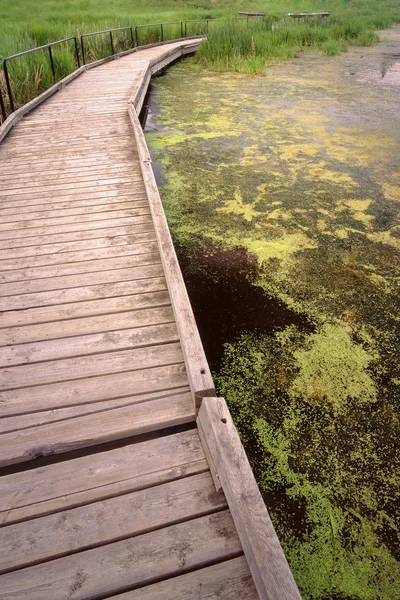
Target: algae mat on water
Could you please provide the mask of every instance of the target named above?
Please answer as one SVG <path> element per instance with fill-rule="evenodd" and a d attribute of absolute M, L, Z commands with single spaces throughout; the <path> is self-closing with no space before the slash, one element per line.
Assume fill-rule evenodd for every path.
<path fill-rule="evenodd" d="M 399 425 L 400 375 L 398 361 L 400 347 L 399 298 L 400 256 L 400 113 L 398 109 L 400 29 L 394 29 L 391 42 L 328 59 L 312 54 L 274 69 L 263 77 L 193 72 L 190 61 L 178 65 L 155 83 L 152 98 L 153 113 L 147 136 L 155 160 L 161 165 L 163 201 L 196 309 L 196 283 L 210 281 L 210 289 L 218 290 L 219 276 L 226 297 L 214 297 L 214 309 L 226 315 L 224 303 L 241 294 L 240 310 L 252 311 L 252 289 L 258 291 L 256 317 L 221 340 L 220 359 L 213 361 L 219 392 L 226 397 L 252 462 L 278 533 L 304 598 L 331 600 L 394 600 L 400 598 L 399 533 Z M 227 272 L 240 272 L 230 293 L 226 284 Z M 205 337 L 215 337 L 218 318 L 212 319 Z M 268 308 L 272 301 L 275 310 L 272 326 Z M 260 310 L 260 293 L 265 295 L 265 311 Z"/>

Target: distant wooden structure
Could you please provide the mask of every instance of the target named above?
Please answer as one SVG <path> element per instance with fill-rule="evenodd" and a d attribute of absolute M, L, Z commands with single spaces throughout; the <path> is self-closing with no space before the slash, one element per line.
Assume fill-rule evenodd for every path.
<path fill-rule="evenodd" d="M 105 598 L 119 600 L 199 600 L 212 598 L 250 600 L 297 600 L 301 599 L 224 400 L 217 397 L 174 250 L 138 117 L 152 75 L 183 55 L 195 51 L 200 40 L 182 41 L 157 45 L 85 67 L 9 117 L 0 129 L 0 238 L 0 305 L 2 312 L 0 347 L 0 591 L 1 600 L 84 600 Z"/>
<path fill-rule="evenodd" d="M 240 16 L 245 17 L 251 18 L 254 17 L 254 18 L 261 17 L 265 17 L 267 13 L 261 12 L 242 11 L 238 13 Z"/>
<path fill-rule="evenodd" d="M 328 12 L 303 12 L 301 13 L 287 13 L 286 16 L 290 18 L 299 20 L 302 19 L 311 19 L 318 18 L 322 20 L 326 20 L 330 15 L 330 13 Z"/>

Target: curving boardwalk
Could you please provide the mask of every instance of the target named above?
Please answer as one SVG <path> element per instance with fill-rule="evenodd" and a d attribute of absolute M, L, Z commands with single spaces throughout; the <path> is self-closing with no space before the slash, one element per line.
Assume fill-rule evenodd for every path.
<path fill-rule="evenodd" d="M 249 600 L 257 598 L 300 598 L 258 492 L 251 491 L 249 506 L 236 515 L 232 498 L 244 496 L 237 483 L 245 476 L 244 486 L 252 490 L 252 476 L 223 402 L 210 397 L 210 414 L 203 402 L 197 427 L 196 420 L 202 397 L 215 394 L 166 227 L 137 118 L 152 73 L 195 48 L 198 41 L 181 41 L 145 49 L 86 71 L 12 127 L 0 147 L 0 298 L 1 311 L 0 364 L 0 597 L 4 600 L 84 600 L 116 597 L 120 600 L 223 598 Z M 266 535 L 247 543 L 253 520 Z M 230 483 L 229 471 L 238 469 L 233 487 Z M 262 558 L 252 551 L 261 544 L 264 549 Z M 230 454 L 237 462 L 229 466 Z"/>

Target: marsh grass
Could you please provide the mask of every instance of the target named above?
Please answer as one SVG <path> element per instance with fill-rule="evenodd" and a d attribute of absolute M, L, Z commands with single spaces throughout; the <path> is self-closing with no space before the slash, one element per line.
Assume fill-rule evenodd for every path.
<path fill-rule="evenodd" d="M 285 19 L 277 20 L 273 18 L 245 22 L 232 19 L 228 22 L 217 23 L 209 32 L 208 37 L 196 54 L 196 62 L 208 69 L 219 71 L 224 70 L 232 70 L 251 73 L 261 73 L 267 65 L 293 58 L 297 53 L 309 48 L 320 50 L 326 55 L 333 55 L 347 50 L 348 45 L 368 46 L 378 41 L 375 29 L 388 26 L 392 23 L 392 19 L 384 19 L 349 15 L 351 16 L 333 17 L 325 24 L 318 19 L 306 22 L 292 21 Z M 393 21 L 400 17 L 393 16 Z"/>
<path fill-rule="evenodd" d="M 209 19 L 208 24 L 204 22 L 187 22 L 187 36 L 208 33 L 208 41 L 203 44 L 197 55 L 194 69 L 231 70 L 253 73 L 262 73 L 266 65 L 287 60 L 306 48 L 316 48 L 328 56 L 343 51 L 350 45 L 370 45 L 378 40 L 374 31 L 400 22 L 400 6 L 397 0 L 330 0 L 328 7 L 322 0 L 253 0 L 251 10 L 267 12 L 266 20 L 237 20 L 237 12 L 248 8 L 247 0 L 219 0 L 218 4 L 207 0 L 121 0 L 116 4 L 105 3 L 100 0 L 66 0 L 62 4 L 57 0 L 41 0 L 39 12 L 35 0 L 0 0 L 0 60 L 9 55 L 70 36 L 112 28 L 172 21 L 185 21 Z M 39 53 L 13 61 L 9 64 L 16 106 L 23 104 L 54 83 L 47 53 Z M 57 80 L 76 69 L 72 44 L 53 49 Z M 108 34 L 85 38 L 85 53 L 88 60 L 93 61 L 110 55 L 110 43 Z M 284 18 L 285 12 L 319 11 L 330 10 L 331 16 L 327 25 L 317 21 L 298 23 Z M 161 41 L 160 27 L 146 27 L 138 30 L 140 45 Z M 115 32 L 115 51 L 127 50 L 131 44 L 129 32 Z M 164 40 L 174 39 L 181 36 L 179 24 L 164 25 Z M 4 90 L 4 78 L 0 70 L 0 84 Z"/>

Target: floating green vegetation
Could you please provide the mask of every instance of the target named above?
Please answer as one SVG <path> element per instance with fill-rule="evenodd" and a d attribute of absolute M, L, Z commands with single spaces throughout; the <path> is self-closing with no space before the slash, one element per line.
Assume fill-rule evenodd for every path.
<path fill-rule="evenodd" d="M 226 396 L 295 576 L 306 600 L 396 600 L 400 598 L 398 494 L 400 466 L 400 366 L 400 289 L 400 178 L 391 165 L 400 163 L 400 123 L 395 90 L 364 84 L 364 74 L 379 68 L 386 55 L 376 46 L 365 57 L 350 52 L 329 62 L 314 54 L 275 69 L 264 78 L 239 74 L 194 74 L 191 62 L 176 66 L 154 86 L 158 113 L 153 131 L 147 134 L 155 159 L 161 163 L 164 180 L 161 190 L 170 227 L 190 277 L 196 274 L 196 261 L 189 260 L 201 248 L 222 248 L 232 255 L 246 249 L 258 269 L 248 280 L 291 310 L 291 315 L 302 315 L 312 327 L 283 323 L 266 335 L 261 323 L 224 346 L 222 365 L 215 374 L 220 394 Z M 250 312 L 252 300 L 250 293 L 247 302 Z"/>

